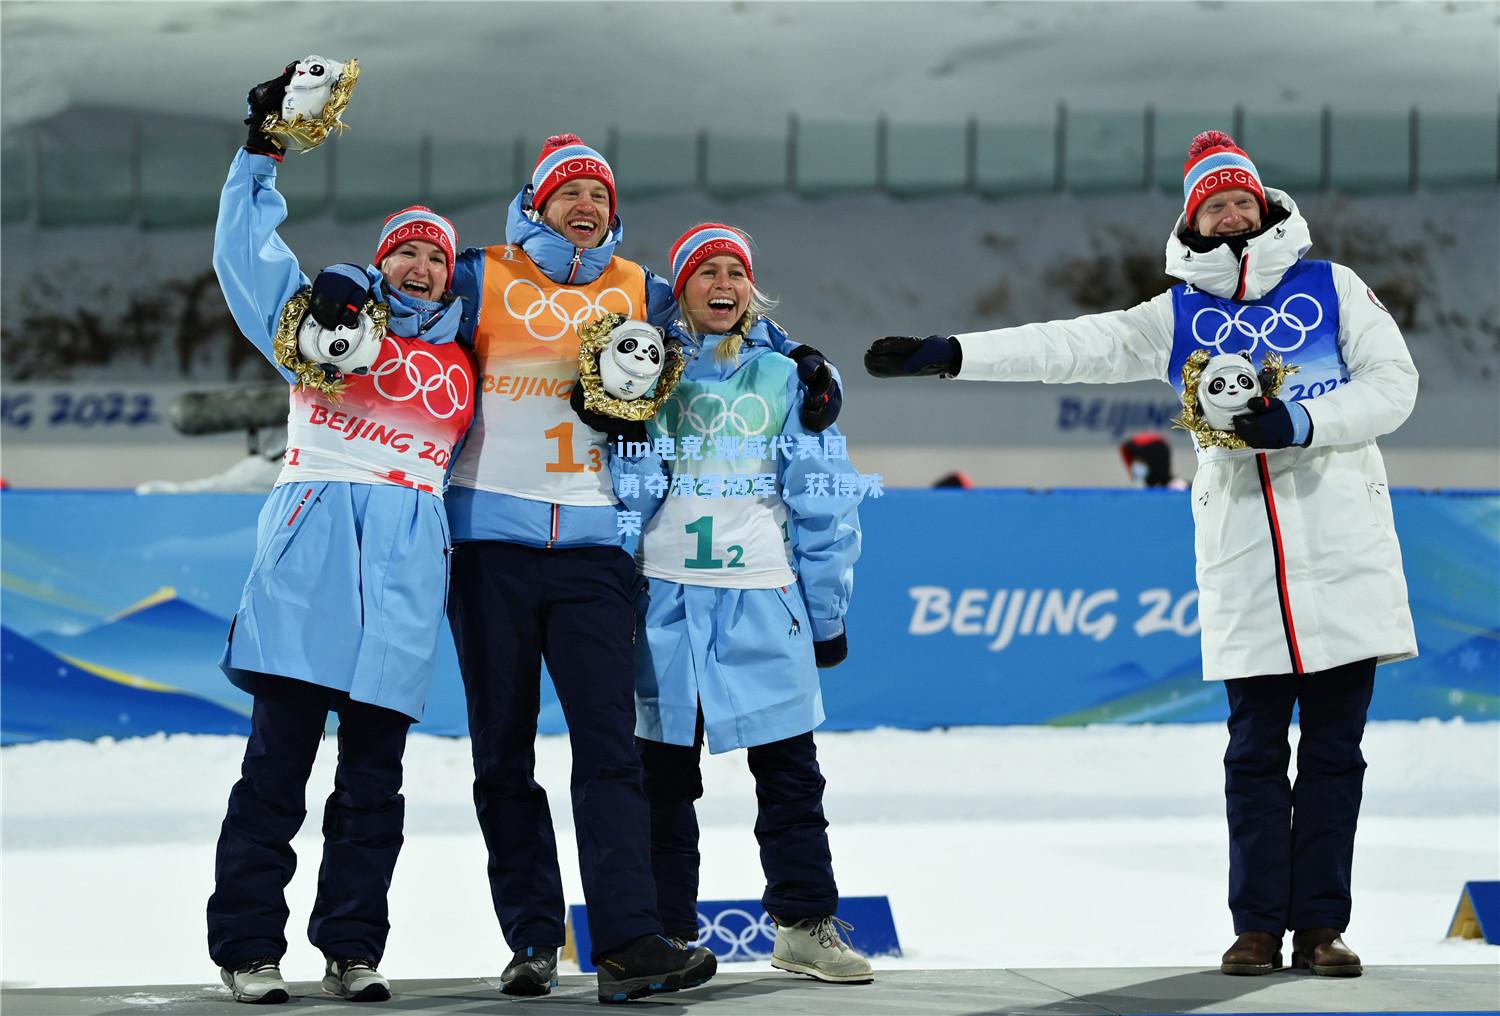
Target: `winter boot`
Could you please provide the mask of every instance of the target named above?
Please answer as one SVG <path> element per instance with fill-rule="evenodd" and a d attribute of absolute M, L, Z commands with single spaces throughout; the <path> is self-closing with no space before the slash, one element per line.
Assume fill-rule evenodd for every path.
<path fill-rule="evenodd" d="M 528 947 L 516 951 L 501 975 L 501 992 L 506 995 L 535 997 L 548 994 L 557 984 L 557 950 L 553 948 Z"/>
<path fill-rule="evenodd" d="M 1292 969 L 1309 969 L 1314 976 L 1355 977 L 1363 975 L 1360 957 L 1342 941 L 1341 934 L 1337 929 L 1325 928 L 1294 931 Z"/>
<path fill-rule="evenodd" d="M 700 985 L 709 980 L 716 972 L 717 960 L 708 948 L 679 948 L 663 935 L 651 934 L 636 939 L 621 949 L 599 959 L 598 966 L 598 1000 L 605 1003 L 624 1002 L 654 994 L 671 992 Z"/>
<path fill-rule="evenodd" d="M 1248 931 L 1239 935 L 1234 943 L 1222 956 L 1220 970 L 1222 974 L 1251 976 L 1268 974 L 1283 967 L 1280 936 L 1261 931 Z"/>
<path fill-rule="evenodd" d="M 249 962 L 234 969 L 221 968 L 220 972 L 222 981 L 230 990 L 235 1001 L 253 1004 L 279 1004 L 289 1001 L 289 992 L 279 969 L 279 958 L 263 958 Z"/>
<path fill-rule="evenodd" d="M 777 933 L 771 960 L 772 967 L 805 975 L 827 982 L 842 983 L 869 983 L 875 978 L 868 960 L 856 951 L 843 934 L 853 927 L 834 916 L 783 924 L 777 919 Z"/>
<path fill-rule="evenodd" d="M 370 1002 L 387 1001 L 391 996 L 389 981 L 376 969 L 372 960 L 356 958 L 327 958 L 327 971 L 322 981 L 322 991 L 351 1001 Z"/>

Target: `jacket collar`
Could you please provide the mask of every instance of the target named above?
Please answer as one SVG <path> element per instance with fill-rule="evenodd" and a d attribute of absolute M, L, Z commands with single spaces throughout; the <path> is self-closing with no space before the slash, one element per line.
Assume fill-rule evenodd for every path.
<path fill-rule="evenodd" d="M 1243 254 L 1237 258 L 1227 244 L 1205 253 L 1193 252 L 1180 238 L 1187 226 L 1185 214 L 1180 215 L 1166 243 L 1166 273 L 1211 295 L 1241 301 L 1257 300 L 1276 287 L 1289 269 L 1305 255 L 1312 245 L 1308 224 L 1288 194 L 1271 188 L 1265 188 L 1267 202 L 1288 211 L 1287 218 L 1245 244 Z"/>
<path fill-rule="evenodd" d="M 508 243 L 520 246 L 543 273 L 554 282 L 566 285 L 583 285 L 596 281 L 607 267 L 623 237 L 623 228 L 618 214 L 611 220 L 609 233 L 600 247 L 585 249 L 576 247 L 544 222 L 530 204 L 531 187 L 527 184 L 512 202 L 507 212 L 506 239 Z"/>

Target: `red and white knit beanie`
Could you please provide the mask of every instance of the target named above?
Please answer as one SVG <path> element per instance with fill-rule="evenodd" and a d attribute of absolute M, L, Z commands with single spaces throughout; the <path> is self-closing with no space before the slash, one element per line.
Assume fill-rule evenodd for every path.
<path fill-rule="evenodd" d="M 533 190 L 532 206 L 539 211 L 543 209 L 547 200 L 556 189 L 567 181 L 579 178 L 590 178 L 598 180 L 606 186 L 609 196 L 609 215 L 613 218 L 617 204 L 615 180 L 610 165 L 598 151 L 586 145 L 578 135 L 569 133 L 549 137 L 544 144 L 535 167 L 531 181 Z"/>
<path fill-rule="evenodd" d="M 436 245 L 443 251 L 451 284 L 456 254 L 456 230 L 450 221 L 425 206 L 413 205 L 391 215 L 384 223 L 377 246 L 374 262 L 377 268 L 388 254 L 402 243 L 410 241 L 424 241 Z"/>
<path fill-rule="evenodd" d="M 748 279 L 754 284 L 754 275 L 750 246 L 744 234 L 733 227 L 722 223 L 704 223 L 692 227 L 680 237 L 672 247 L 669 254 L 674 296 L 680 298 L 687 280 L 704 261 L 720 255 L 734 256 L 744 264 Z"/>
<path fill-rule="evenodd" d="M 1209 195 L 1226 190 L 1241 189 L 1254 193 L 1264 213 L 1268 208 L 1259 173 L 1247 154 L 1237 147 L 1232 137 L 1222 132 L 1211 130 L 1198 134 L 1191 142 L 1184 168 L 1184 188 L 1186 223 L 1193 229 L 1198 208 Z"/>

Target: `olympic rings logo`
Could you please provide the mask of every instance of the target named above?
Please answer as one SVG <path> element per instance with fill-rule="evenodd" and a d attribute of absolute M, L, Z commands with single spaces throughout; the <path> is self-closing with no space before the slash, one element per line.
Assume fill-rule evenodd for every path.
<path fill-rule="evenodd" d="M 769 915 L 763 912 L 756 915 L 739 908 L 726 908 L 715 915 L 711 920 L 702 913 L 697 913 L 698 935 L 692 946 L 708 946 L 716 955 L 726 960 L 763 960 L 769 958 L 773 952 L 777 929 Z"/>
<path fill-rule="evenodd" d="M 685 404 L 675 395 L 663 408 L 665 429 L 675 433 L 680 425 L 685 424 L 695 433 L 710 438 L 725 432 L 734 436 L 744 437 L 764 433 L 771 421 L 770 408 L 764 398 L 753 392 L 742 393 L 729 403 L 719 394 L 709 391 L 696 392 Z"/>
<path fill-rule="evenodd" d="M 1301 348 L 1323 321 L 1324 311 L 1318 301 L 1307 293 L 1293 293 L 1277 308 L 1262 306 L 1242 306 L 1232 315 L 1217 306 L 1207 306 L 1197 312 L 1190 321 L 1193 339 L 1200 345 L 1214 349 L 1220 353 L 1253 353 L 1260 343 L 1277 352 L 1285 353 Z M 1289 309 L 1296 300 L 1304 300 L 1312 305 L 1313 317 L 1311 321 L 1305 321 Z M 1199 326 L 1206 315 L 1217 315 L 1219 320 L 1208 318 L 1213 332 L 1206 336 Z M 1283 342 L 1293 337 L 1284 334 L 1287 330 L 1296 333 L 1295 339 L 1283 345 L 1273 339 L 1279 329 L 1284 337 Z M 1254 315 L 1265 315 L 1256 324 Z M 1226 342 L 1236 337 L 1239 341 L 1231 342 L 1226 349 Z"/>
<path fill-rule="evenodd" d="M 572 332 L 578 325 L 593 321 L 610 312 L 622 313 L 626 318 L 635 318 L 635 312 L 629 296 L 619 287 L 610 287 L 594 295 L 575 288 L 564 287 L 548 292 L 528 279 L 512 279 L 503 292 L 503 305 L 512 318 L 522 323 L 533 337 L 544 342 L 552 342 Z M 622 307 L 606 307 L 606 299 L 612 294 L 618 295 Z M 521 287 L 530 290 L 529 294 L 515 292 Z M 524 302 L 524 306 L 517 307 L 515 302 Z"/>
<path fill-rule="evenodd" d="M 400 346 L 388 334 L 384 341 L 391 346 L 391 355 L 377 364 L 369 375 L 375 390 L 390 402 L 405 402 L 419 396 L 428 413 L 435 419 L 445 420 L 468 408 L 472 397 L 472 380 L 461 364 L 445 364 L 428 350 L 414 348 L 404 357 Z M 434 407 L 432 394 L 440 391 L 439 404 L 446 402 L 446 410 Z"/>

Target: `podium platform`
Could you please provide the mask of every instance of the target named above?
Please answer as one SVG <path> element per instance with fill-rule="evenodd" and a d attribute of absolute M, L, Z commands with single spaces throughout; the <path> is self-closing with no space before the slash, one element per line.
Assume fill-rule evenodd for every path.
<path fill-rule="evenodd" d="M 670 1016 L 695 1012 L 703 1016 L 1095 1016 L 1138 1016 L 1197 1013 L 1248 1014 L 1493 1013 L 1500 1009 L 1500 965 L 1473 965 L 1366 967 L 1365 976 L 1353 979 L 1322 978 L 1288 970 L 1261 977 L 1229 977 L 1212 970 L 1185 968 L 1090 968 L 880 971 L 871 985 L 829 985 L 787 973 L 723 971 L 703 987 L 617 1006 L 599 1005 L 592 975 L 565 975 L 550 997 L 512 1000 L 498 994 L 497 978 L 396 981 L 390 1002 L 357 1006 L 322 994 L 316 982 L 293 982 L 293 997 L 286 1005 L 251 1008 L 234 1003 L 220 985 L 0 989 L 0 1009 L 8 1016 L 139 1016 L 242 1016 L 247 1013 L 280 1014 L 422 1013 L 426 1016 L 490 1015 L 525 1016 L 616 1012 Z"/>

